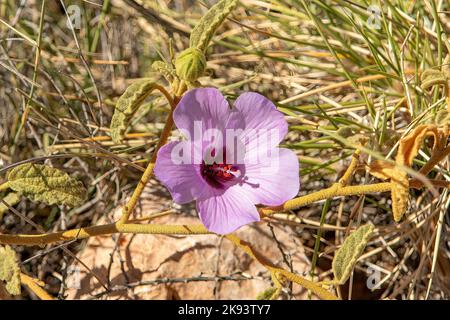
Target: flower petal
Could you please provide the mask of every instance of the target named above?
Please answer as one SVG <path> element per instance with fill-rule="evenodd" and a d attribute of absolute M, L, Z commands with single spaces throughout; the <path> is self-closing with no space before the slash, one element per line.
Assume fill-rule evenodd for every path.
<path fill-rule="evenodd" d="M 247 197 L 251 199 L 254 204 L 261 204 L 269 206 L 275 206 L 280 205 L 297 195 L 300 187 L 299 168 L 299 162 L 297 157 L 293 151 L 283 148 L 274 148 L 278 152 L 278 156 L 274 156 L 264 163 L 256 164 L 246 164 L 245 169 L 245 176 L 244 181 L 240 186 Z"/>
<path fill-rule="evenodd" d="M 259 214 L 252 202 L 239 191 L 240 187 L 236 185 L 227 189 L 225 192 L 221 193 L 213 194 L 208 198 L 197 200 L 197 210 L 199 213 L 200 219 L 209 231 L 220 234 L 227 234 L 232 232 L 244 225 L 260 220 Z"/>
<path fill-rule="evenodd" d="M 200 166 L 192 163 L 190 157 L 186 162 L 182 163 L 178 160 L 179 152 L 181 150 L 188 150 L 191 145 L 186 141 L 180 142 L 172 142 L 164 146 L 159 150 L 156 161 L 154 171 L 155 176 L 167 187 L 171 194 L 174 201 L 179 204 L 190 202 L 198 197 L 209 187 L 201 176 L 200 170 Z"/>
<path fill-rule="evenodd" d="M 230 108 L 228 103 L 218 89 L 214 88 L 197 88 L 186 92 L 178 104 L 174 112 L 174 121 L 178 129 L 184 130 L 191 136 L 187 137 L 192 140 L 202 139 L 196 135 L 203 134 L 209 129 L 217 129 L 222 133 L 225 128 L 229 125 L 233 127 L 238 125 L 237 122 L 241 123 L 241 128 L 243 125 L 243 121 L 237 117 L 229 118 L 233 113 Z M 198 131 L 195 131 L 196 126 Z"/>
<path fill-rule="evenodd" d="M 256 155 L 276 147 L 284 138 L 288 131 L 288 125 L 282 113 L 278 111 L 272 102 L 260 94 L 253 92 L 248 92 L 239 96 L 235 103 L 235 107 L 242 115 L 245 121 L 245 127 L 244 131 L 240 136 L 241 141 L 246 145 L 246 153 L 249 153 L 251 157 L 256 157 Z"/>

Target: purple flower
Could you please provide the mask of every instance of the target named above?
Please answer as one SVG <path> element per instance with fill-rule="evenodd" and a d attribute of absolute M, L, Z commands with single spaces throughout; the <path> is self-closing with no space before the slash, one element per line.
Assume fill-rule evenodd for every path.
<path fill-rule="evenodd" d="M 187 140 L 168 143 L 159 150 L 154 170 L 155 175 L 169 190 L 175 202 L 181 204 L 196 200 L 198 212 L 201 220 L 208 230 L 220 234 L 227 234 L 246 224 L 260 220 L 260 216 L 255 205 L 277 206 L 296 196 L 299 190 L 299 164 L 296 155 L 290 150 L 277 147 L 288 131 L 287 122 L 271 101 L 257 93 L 251 92 L 245 93 L 238 97 L 233 108 L 229 107 L 228 103 L 216 88 L 199 88 L 186 92 L 174 112 L 174 121 Z"/>

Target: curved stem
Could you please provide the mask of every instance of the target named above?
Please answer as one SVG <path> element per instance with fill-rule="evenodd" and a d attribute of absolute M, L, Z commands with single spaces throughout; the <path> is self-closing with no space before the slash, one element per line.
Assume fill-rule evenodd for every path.
<path fill-rule="evenodd" d="M 260 209 L 260 213 L 267 215 L 276 212 L 292 210 L 296 209 L 303 206 L 311 204 L 317 201 L 335 197 L 339 196 L 360 195 L 369 193 L 382 192 L 386 192 L 391 190 L 391 182 L 384 182 L 382 183 L 372 184 L 366 185 L 350 186 L 342 187 L 340 183 L 334 183 L 331 187 L 303 196 L 289 200 L 280 206 Z"/>
<path fill-rule="evenodd" d="M 157 84 L 154 84 L 154 89 L 155 89 L 161 92 L 165 97 L 169 103 L 172 109 L 174 109 L 176 105 L 175 100 L 167 90 L 163 87 Z"/>
<path fill-rule="evenodd" d="M 192 235 L 199 234 L 212 234 L 202 224 L 182 225 L 140 224 L 123 223 L 119 222 L 110 224 L 75 229 L 48 234 L 26 235 L 10 235 L 0 234 L 0 244 L 27 245 L 42 245 L 62 241 L 87 238 L 92 236 L 105 235 L 115 233 L 150 234 Z M 320 200 L 332 198 L 336 196 L 357 195 L 376 192 L 383 192 L 390 191 L 391 187 L 390 182 L 358 186 L 343 186 L 342 180 L 326 189 L 288 201 L 283 206 L 261 209 L 262 214 L 271 214 L 279 211 L 292 210 L 297 208 Z M 277 280 L 280 275 L 291 281 L 295 282 L 307 289 L 312 291 L 323 299 L 333 300 L 338 298 L 330 292 L 313 282 L 288 271 L 275 266 L 250 247 L 249 244 L 243 241 L 234 235 L 230 234 L 225 237 L 239 247 L 269 270 L 273 278 Z M 420 181 L 417 183 L 413 183 L 414 187 L 422 187 Z M 42 287 L 34 289 L 43 291 Z M 34 281 L 31 285 L 37 285 Z M 30 280 L 24 277 L 25 281 Z M 149 166 L 152 170 L 154 166 Z"/>
<path fill-rule="evenodd" d="M 40 245 L 52 243 L 60 241 L 66 241 L 76 239 L 82 239 L 94 236 L 116 233 L 155 234 L 176 234 L 180 235 L 207 234 L 211 234 L 202 224 L 184 225 L 139 224 L 123 223 L 119 222 L 110 224 L 75 229 L 48 234 L 28 235 L 12 235 L 0 234 L 0 244 L 23 245 Z M 372 184 L 368 185 L 340 187 L 339 183 L 335 184 L 329 188 L 304 196 L 287 201 L 284 205 L 277 207 L 259 209 L 261 213 L 269 215 L 276 212 L 293 210 L 317 201 L 339 196 L 358 195 L 377 192 L 385 192 L 390 191 L 391 185 L 388 181 L 384 183 Z M 438 181 L 432 181 L 433 185 L 440 187 L 450 187 L 449 183 Z M 420 188 L 424 185 L 419 181 L 415 180 L 411 180 L 411 187 L 416 188 Z"/>
<path fill-rule="evenodd" d="M 176 102 L 177 98 L 173 99 L 171 96 L 163 87 L 156 85 L 155 88 L 162 92 L 168 101 L 171 106 L 171 111 L 169 114 L 155 150 L 150 161 L 131 197 L 127 204 L 123 207 L 123 213 L 119 223 L 123 224 L 127 222 L 137 203 L 148 181 L 153 173 L 154 167 L 159 149 L 166 143 L 170 135 L 173 125 L 173 111 L 176 106 Z"/>
<path fill-rule="evenodd" d="M 154 151 L 151 159 L 131 197 L 127 204 L 123 208 L 123 212 L 119 224 L 125 224 L 128 220 L 136 205 L 148 181 L 153 174 L 154 167 L 156 162 L 157 154 L 159 150 L 167 141 L 169 137 L 174 123 L 173 120 L 173 112 L 178 102 L 179 98 L 178 93 L 174 98 L 162 87 L 158 85 L 155 85 L 155 89 L 159 90 L 165 96 L 169 103 L 171 107 L 171 111 L 169 114 L 155 150 Z M 180 91 L 181 96 L 184 91 Z"/>
<path fill-rule="evenodd" d="M 127 204 L 123 208 L 123 213 L 121 218 L 119 222 L 123 224 L 127 222 L 131 213 L 132 213 L 147 183 L 153 173 L 158 151 L 167 141 L 170 135 L 173 124 L 173 109 L 169 115 L 155 150 L 154 151 L 151 160 L 141 178 L 130 199 Z"/>
<path fill-rule="evenodd" d="M 297 283 L 307 289 L 312 291 L 316 294 L 322 299 L 329 300 L 337 300 L 338 298 L 334 295 L 320 286 L 315 283 L 288 271 L 275 266 L 271 263 L 259 253 L 251 248 L 248 243 L 242 240 L 236 236 L 232 234 L 225 236 L 225 237 L 246 252 L 250 256 L 261 264 L 271 272 L 271 274 L 277 278 L 277 275 L 282 275 L 287 279 L 296 283 Z"/>
<path fill-rule="evenodd" d="M 50 295 L 38 284 L 39 280 L 33 278 L 21 272 L 20 277 L 21 281 L 23 285 L 25 285 L 42 300 L 55 300 L 55 298 Z"/>
<path fill-rule="evenodd" d="M 151 234 L 178 234 L 182 235 L 203 234 L 210 234 L 203 225 L 198 224 L 190 225 L 164 225 L 150 224 L 146 225 L 134 224 L 114 224 L 76 229 L 51 234 L 35 235 L 0 235 L 0 243 L 7 244 L 36 245 L 41 245 L 58 241 L 62 241 L 74 239 L 82 239 L 92 236 L 109 234 L 117 232 L 124 233 L 142 234 L 146 233 Z M 248 244 L 232 234 L 225 236 L 225 237 L 243 250 L 270 271 L 273 276 L 282 275 L 288 280 L 293 281 L 314 292 L 322 299 L 338 299 L 333 294 L 314 283 L 290 272 L 275 266 L 253 249 Z M 51 298 L 43 289 L 39 287 L 34 279 L 22 274 L 22 282 L 25 284 L 43 300 L 46 295 Z"/>

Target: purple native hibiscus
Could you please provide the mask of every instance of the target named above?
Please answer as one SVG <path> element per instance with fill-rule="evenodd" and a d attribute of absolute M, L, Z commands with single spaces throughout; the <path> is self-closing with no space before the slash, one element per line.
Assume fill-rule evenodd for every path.
<path fill-rule="evenodd" d="M 248 92 L 238 97 L 232 109 L 221 93 L 216 88 L 198 88 L 187 92 L 180 101 L 173 115 L 175 124 L 187 140 L 168 143 L 159 150 L 154 170 L 156 176 L 169 190 L 175 202 L 181 204 L 196 200 L 198 212 L 201 220 L 208 230 L 220 234 L 227 234 L 246 224 L 261 220 L 256 205 L 277 206 L 296 196 L 299 190 L 299 164 L 296 155 L 290 150 L 277 147 L 288 131 L 287 122 L 271 101 L 258 93 Z"/>

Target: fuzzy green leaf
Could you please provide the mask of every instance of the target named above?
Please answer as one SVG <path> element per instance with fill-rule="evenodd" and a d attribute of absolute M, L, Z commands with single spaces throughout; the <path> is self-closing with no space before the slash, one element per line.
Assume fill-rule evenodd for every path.
<path fill-rule="evenodd" d="M 7 194 L 2 200 L 11 206 L 13 206 L 16 204 L 20 201 L 20 197 L 19 193 L 13 192 L 11 192 Z M 2 219 L 3 215 L 9 208 L 2 202 L 0 202 L 0 220 Z"/>
<path fill-rule="evenodd" d="M 374 230 L 374 226 L 370 223 L 360 227 L 349 236 L 345 240 L 341 248 L 336 251 L 332 264 L 332 269 L 334 274 L 335 280 L 338 284 L 344 284 L 349 277 L 358 259 L 363 252 Z"/>
<path fill-rule="evenodd" d="M 15 295 L 20 295 L 21 291 L 20 280 L 20 270 L 16 254 L 9 245 L 4 247 L 0 247 L 0 280 L 5 281 L 6 283 L 6 289 L 10 294 Z"/>
<path fill-rule="evenodd" d="M 234 8 L 237 4 L 238 0 L 221 0 L 210 8 L 207 13 L 203 16 L 195 27 L 192 31 L 190 37 L 190 48 L 196 48 L 204 52 L 205 52 L 208 46 L 211 39 L 215 33 L 217 29 L 222 23 L 228 15 Z"/>
<path fill-rule="evenodd" d="M 133 116 L 145 100 L 151 94 L 155 87 L 155 85 L 153 81 L 149 79 L 141 79 L 129 86 L 124 93 L 118 100 L 116 104 L 110 127 L 111 131 L 111 137 L 115 143 L 120 143 L 120 142 L 127 127 Z"/>
<path fill-rule="evenodd" d="M 50 205 L 57 204 L 63 204 L 71 207 L 75 207 L 83 204 L 87 192 L 82 183 L 72 178 L 66 172 L 44 165 L 28 163 L 16 167 L 10 171 L 7 178 L 11 189 L 21 193 L 31 200 L 44 202 Z"/>
<path fill-rule="evenodd" d="M 174 68 L 169 64 L 163 61 L 154 61 L 151 67 L 152 71 L 160 73 L 170 84 L 176 77 L 176 73 Z"/>

